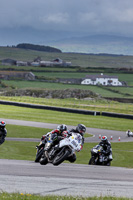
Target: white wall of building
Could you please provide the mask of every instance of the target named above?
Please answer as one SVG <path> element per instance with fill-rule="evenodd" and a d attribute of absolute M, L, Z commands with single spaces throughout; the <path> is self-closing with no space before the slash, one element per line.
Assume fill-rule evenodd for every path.
<path fill-rule="evenodd" d="M 92 81 L 94 80 L 88 79 L 87 78 L 81 82 L 81 84 L 92 85 L 101 85 L 99 84 L 107 86 L 106 85 L 118 86 L 121 86 L 122 84 L 120 81 L 119 82 L 117 78 L 96 78 L 96 80 Z"/>

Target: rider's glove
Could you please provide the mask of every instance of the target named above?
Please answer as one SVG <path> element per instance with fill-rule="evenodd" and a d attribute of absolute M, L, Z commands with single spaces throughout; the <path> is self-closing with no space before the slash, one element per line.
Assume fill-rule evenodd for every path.
<path fill-rule="evenodd" d="M 57 133 L 59 133 L 59 130 L 58 129 L 54 129 L 56 130 L 52 131 L 52 134 Z"/>
<path fill-rule="evenodd" d="M 45 136 L 42 136 L 41 141 L 45 139 Z"/>

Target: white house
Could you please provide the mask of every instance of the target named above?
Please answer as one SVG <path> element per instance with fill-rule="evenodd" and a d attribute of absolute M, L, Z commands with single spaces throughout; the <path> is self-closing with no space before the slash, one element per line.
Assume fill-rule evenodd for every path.
<path fill-rule="evenodd" d="M 100 74 L 101 75 L 86 75 L 86 76 L 81 82 L 81 84 L 92 85 L 101 85 L 108 86 L 106 85 L 113 86 L 122 86 L 122 83 L 119 81 L 117 76 L 113 76 Z"/>

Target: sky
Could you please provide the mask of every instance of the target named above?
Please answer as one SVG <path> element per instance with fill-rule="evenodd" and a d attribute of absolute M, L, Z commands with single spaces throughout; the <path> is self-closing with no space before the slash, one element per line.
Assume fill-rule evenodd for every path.
<path fill-rule="evenodd" d="M 81 35 L 108 34 L 115 35 L 128 36 L 133 37 L 133 0 L 0 0 L 0 32 L 4 32 L 4 30 L 26 29 L 32 29 L 38 31 L 47 31 L 51 30 L 53 31 L 68 32 L 68 37 L 72 35 L 78 36 Z M 3 33 L 2 37 L 4 38 Z"/>
<path fill-rule="evenodd" d="M 79 32 L 91 34 L 92 33 L 109 33 L 120 34 L 129 36 L 133 36 L 133 1 L 131 0 L 70 0 L 11 0 L 0 0 L 0 28 L 11 28 L 30 27 L 38 30 L 47 30 L 51 29 L 54 30 L 67 31 L 68 29 L 73 32 Z"/>

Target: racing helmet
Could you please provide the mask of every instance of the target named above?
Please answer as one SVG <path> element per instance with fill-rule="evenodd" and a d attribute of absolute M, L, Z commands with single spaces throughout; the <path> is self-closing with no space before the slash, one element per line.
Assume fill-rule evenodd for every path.
<path fill-rule="evenodd" d="M 102 136 L 101 141 L 104 143 L 108 142 L 107 141 L 107 136 Z"/>
<path fill-rule="evenodd" d="M 64 124 L 60 125 L 56 128 L 60 131 L 63 132 L 63 131 L 67 131 L 67 126 Z"/>
<path fill-rule="evenodd" d="M 76 131 L 82 135 L 84 135 L 86 131 L 86 129 L 85 125 L 81 124 L 78 124 L 76 128 Z"/>
<path fill-rule="evenodd" d="M 0 127 L 5 127 L 6 124 L 5 121 L 0 121 Z"/>

